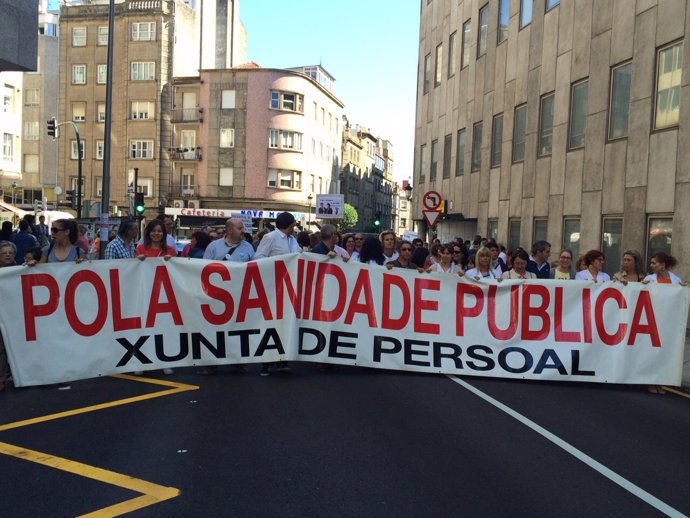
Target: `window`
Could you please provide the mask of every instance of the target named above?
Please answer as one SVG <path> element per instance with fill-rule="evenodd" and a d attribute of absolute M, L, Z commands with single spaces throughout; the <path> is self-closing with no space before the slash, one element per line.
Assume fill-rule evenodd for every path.
<path fill-rule="evenodd" d="M 477 59 L 486 53 L 488 36 L 488 4 L 479 10 L 478 34 Z"/>
<path fill-rule="evenodd" d="M 8 133 L 3 133 L 3 160 L 8 161 L 14 161 L 13 146 L 13 135 Z"/>
<path fill-rule="evenodd" d="M 552 151 L 553 121 L 555 95 L 552 93 L 542 97 L 540 103 L 540 116 L 539 131 L 538 152 L 538 156 L 543 156 L 550 155 Z"/>
<path fill-rule="evenodd" d="M 533 222 L 533 234 L 532 243 L 541 240 L 547 240 L 547 235 L 548 219 L 539 219 L 535 218 Z"/>
<path fill-rule="evenodd" d="M 496 219 L 489 219 L 488 222 L 487 236 L 490 240 L 497 241 L 498 233 L 498 220 Z"/>
<path fill-rule="evenodd" d="M 180 147 L 188 153 L 192 153 L 191 157 L 195 157 L 194 150 L 196 146 L 196 131 L 192 130 L 182 130 L 180 133 Z"/>
<path fill-rule="evenodd" d="M 39 140 L 39 121 L 25 121 L 24 123 L 24 127 L 23 140 Z"/>
<path fill-rule="evenodd" d="M 153 119 L 155 115 L 154 110 L 154 103 L 147 101 L 131 101 L 131 120 L 140 120 Z"/>
<path fill-rule="evenodd" d="M 420 183 L 424 183 L 425 179 L 426 169 L 428 165 L 428 153 L 426 144 L 420 146 L 420 168 L 419 179 Z"/>
<path fill-rule="evenodd" d="M 97 45 L 100 46 L 104 46 L 108 44 L 108 26 L 98 26 L 97 31 Z"/>
<path fill-rule="evenodd" d="M 520 0 L 521 3 L 520 8 L 520 29 L 521 29 L 530 24 L 532 20 L 532 4 L 533 0 Z"/>
<path fill-rule="evenodd" d="M 571 250 L 573 254 L 573 263 L 576 261 L 580 254 L 579 250 L 580 228 L 580 219 L 570 218 L 564 219 L 563 240 L 563 248 L 567 248 Z"/>
<path fill-rule="evenodd" d="M 277 149 L 279 146 L 279 130 L 273 129 L 269 129 L 269 142 L 268 147 L 271 148 Z M 315 142 L 312 138 L 312 147 L 316 146 L 315 145 Z"/>
<path fill-rule="evenodd" d="M 86 119 L 86 102 L 72 102 L 72 121 L 77 122 L 84 122 Z"/>
<path fill-rule="evenodd" d="M 603 229 L 601 249 L 606 259 L 603 270 L 611 276 L 619 270 L 620 262 L 622 255 L 622 234 L 623 220 L 620 218 L 604 218 L 602 226 Z"/>
<path fill-rule="evenodd" d="M 230 187 L 234 185 L 234 168 L 230 167 L 221 167 L 219 170 L 219 187 Z"/>
<path fill-rule="evenodd" d="M 442 175 L 444 179 L 450 178 L 451 163 L 452 149 L 452 134 L 447 134 L 444 139 L 443 164 L 443 170 Z"/>
<path fill-rule="evenodd" d="M 569 149 L 575 149 L 584 147 L 585 141 L 588 91 L 588 81 L 583 81 L 572 86 L 571 95 L 570 123 L 569 132 Z"/>
<path fill-rule="evenodd" d="M 281 130 L 280 133 L 280 144 L 279 144 L 282 149 L 302 150 L 302 134 L 297 132 L 291 131 L 285 131 Z M 327 155 L 331 154 L 330 153 L 329 149 L 327 145 Z"/>
<path fill-rule="evenodd" d="M 103 182 L 102 177 L 94 177 L 94 196 L 98 197 L 102 196 L 102 192 Z"/>
<path fill-rule="evenodd" d="M 219 146 L 222 148 L 234 148 L 235 139 L 234 128 L 221 128 L 220 133 Z"/>
<path fill-rule="evenodd" d="M 481 168 L 481 157 L 482 135 L 482 122 L 474 124 L 473 131 L 472 154 L 472 158 L 471 171 L 479 171 Z"/>
<path fill-rule="evenodd" d="M 613 68 L 611 72 L 611 88 L 609 112 L 609 119 L 608 138 L 611 140 L 627 136 L 628 134 L 628 123 L 630 98 L 631 76 L 632 63 L 629 63 Z"/>
<path fill-rule="evenodd" d="M 221 97 L 221 109 L 234 109 L 236 105 L 236 90 L 222 90 Z"/>
<path fill-rule="evenodd" d="M 275 109 L 300 113 L 303 113 L 303 96 L 299 94 L 290 92 L 286 92 L 272 91 L 270 99 L 270 108 Z M 325 122 L 325 114 L 324 116 L 324 124 Z"/>
<path fill-rule="evenodd" d="M 195 195 L 195 178 L 192 170 L 183 168 L 181 171 L 181 195 Z"/>
<path fill-rule="evenodd" d="M 103 160 L 104 156 L 104 140 L 96 140 L 95 143 L 95 158 L 98 160 Z"/>
<path fill-rule="evenodd" d="M 292 189 L 301 190 L 301 171 L 294 171 L 274 169 L 268 169 L 267 182 L 268 187 L 287 189 Z M 322 192 L 320 188 L 318 192 Z"/>
<path fill-rule="evenodd" d="M 79 47 L 86 46 L 86 38 L 87 32 L 86 27 L 72 27 L 72 47 Z"/>
<path fill-rule="evenodd" d="M 76 160 L 79 158 L 77 154 L 77 142 L 76 140 L 72 140 L 71 142 L 70 140 L 70 157 L 72 160 Z M 83 140 L 80 141 L 81 147 L 80 145 L 81 157 L 83 161 L 85 154 L 85 144 Z"/>
<path fill-rule="evenodd" d="M 430 72 L 431 62 L 431 55 L 427 54 L 424 59 L 424 65 L 423 88 L 423 93 L 426 94 L 429 92 L 430 86 L 430 76 L 431 70 Z"/>
<path fill-rule="evenodd" d="M 524 161 L 525 153 L 526 117 L 527 119 L 527 105 L 523 104 L 515 108 L 514 119 L 513 139 L 512 160 L 513 163 Z"/>
<path fill-rule="evenodd" d="M 29 173 L 39 173 L 39 168 L 40 160 L 38 154 L 24 154 L 24 172 Z"/>
<path fill-rule="evenodd" d="M 82 84 L 86 84 L 86 65 L 72 65 L 72 85 Z"/>
<path fill-rule="evenodd" d="M 14 88 L 9 85 L 5 85 L 3 96 L 3 103 L 2 107 L 3 113 L 14 113 Z"/>
<path fill-rule="evenodd" d="M 139 22 L 137 23 L 132 23 L 132 41 L 151 41 L 155 40 L 156 36 L 156 22 Z"/>
<path fill-rule="evenodd" d="M 510 11 L 510 0 L 500 0 L 499 5 L 498 23 L 497 38 L 497 44 L 499 44 L 507 39 L 508 35 L 508 31 Z"/>
<path fill-rule="evenodd" d="M 441 84 L 442 74 L 442 57 L 443 53 L 442 48 L 442 44 L 439 44 L 436 48 L 436 56 L 435 71 L 435 75 L 434 86 L 437 87 Z"/>
<path fill-rule="evenodd" d="M 648 219 L 647 244 L 647 251 L 646 264 L 648 265 L 651 258 L 656 252 L 663 252 L 667 254 L 671 253 L 673 219 L 670 217 L 661 217 L 655 216 Z"/>
<path fill-rule="evenodd" d="M 682 62 L 683 62 L 683 44 L 680 42 L 674 45 L 658 50 L 657 59 L 656 96 L 655 120 L 654 127 L 657 129 L 676 125 L 679 123 Z"/>
<path fill-rule="evenodd" d="M 521 246 L 520 239 L 520 219 L 510 219 L 508 227 L 508 243 L 507 248 L 514 251 Z"/>
<path fill-rule="evenodd" d="M 546 0 L 546 11 L 550 10 L 551 9 L 560 4 L 560 0 Z"/>
<path fill-rule="evenodd" d="M 455 66 L 456 52 L 456 37 L 457 33 L 453 32 L 449 37 L 448 50 L 448 70 L 447 74 L 449 78 L 455 75 L 455 71 L 456 65 Z"/>
<path fill-rule="evenodd" d="M 97 84 L 106 84 L 107 80 L 107 65 L 103 64 L 99 64 L 98 66 L 97 64 Z"/>
<path fill-rule="evenodd" d="M 130 140 L 130 158 L 135 159 L 153 159 L 153 154 L 154 140 Z"/>
<path fill-rule="evenodd" d="M 97 103 L 97 122 L 100 123 L 104 123 L 105 121 L 105 103 Z"/>
<path fill-rule="evenodd" d="M 430 179 L 432 182 L 436 180 L 436 175 L 438 159 L 438 140 L 432 140 L 431 155 Z"/>
<path fill-rule="evenodd" d="M 455 175 L 460 176 L 464 174 L 465 166 L 464 162 L 465 156 L 465 129 L 462 129 L 457 132 L 456 143 L 456 168 Z"/>
<path fill-rule="evenodd" d="M 131 62 L 131 80 L 155 80 L 155 62 Z"/>
<path fill-rule="evenodd" d="M 491 167 L 496 167 L 500 166 L 502 158 L 502 144 L 503 122 L 503 114 L 494 116 L 492 126 L 491 149 Z"/>
<path fill-rule="evenodd" d="M 40 103 L 40 90 L 37 88 L 29 88 L 24 91 L 24 105 L 29 106 L 38 106 Z"/>
<path fill-rule="evenodd" d="M 466 68 L 469 64 L 470 54 L 471 32 L 471 20 L 467 20 L 463 25 L 462 42 L 461 68 Z"/>

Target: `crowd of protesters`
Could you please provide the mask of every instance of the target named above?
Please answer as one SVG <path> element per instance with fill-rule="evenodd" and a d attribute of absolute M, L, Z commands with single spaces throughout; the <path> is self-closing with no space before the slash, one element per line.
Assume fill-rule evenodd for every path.
<path fill-rule="evenodd" d="M 364 263 L 375 267 L 412 269 L 421 274 L 438 273 L 463 276 L 476 281 L 522 279 L 586 280 L 597 282 L 615 281 L 625 284 L 629 282 L 681 284 L 681 280 L 672 270 L 678 261 L 662 251 L 651 256 L 647 275 L 640 252 L 627 249 L 622 255 L 620 269 L 612 278 L 604 271 L 605 254 L 598 250 L 591 250 L 576 260 L 571 250 L 564 248 L 551 263 L 551 244 L 543 240 L 535 242 L 528 251 L 519 247 L 512 251 L 495 241 L 477 236 L 471 241 L 459 237 L 443 245 L 438 238 L 427 244 L 420 237 L 409 241 L 399 239 L 393 231 L 385 231 L 376 236 L 358 232 L 341 234 L 333 225 L 325 224 L 316 232 L 296 231 L 297 223 L 292 214 L 285 212 L 278 215 L 274 230 L 264 229 L 253 235 L 245 229 L 242 219 L 230 218 L 222 229 L 206 227 L 193 233 L 190 240 L 179 255 L 187 258 L 242 262 L 298 252 L 318 253 L 337 260 Z M 85 228 L 71 219 L 58 219 L 48 228 L 42 215 L 36 224 L 32 215 L 27 215 L 14 230 L 10 222 L 3 222 L 0 232 L 0 268 L 19 265 L 33 266 L 39 263 L 78 262 L 98 257 L 98 238 L 89 243 Z M 166 214 L 147 223 L 141 238 L 137 241 L 139 226 L 134 219 L 123 220 L 117 233 L 111 236 L 104 253 L 105 259 L 145 259 L 158 256 L 166 260 L 178 255 L 173 232 L 173 219 Z M 4 390 L 9 374 L 4 346 L 0 335 L 0 391 Z M 262 365 L 261 376 L 291 370 L 287 362 Z M 208 375 L 216 373 L 216 367 L 206 367 L 203 372 Z M 650 392 L 663 393 L 662 387 L 652 386 Z M 235 365 L 235 369 L 247 373 L 246 365 Z M 321 370 L 328 370 L 331 366 L 321 365 Z M 172 369 L 165 369 L 165 374 L 172 374 Z"/>

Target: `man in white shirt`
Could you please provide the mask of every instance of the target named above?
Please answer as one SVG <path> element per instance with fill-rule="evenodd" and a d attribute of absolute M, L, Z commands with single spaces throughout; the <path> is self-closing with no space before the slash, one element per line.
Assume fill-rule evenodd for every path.
<path fill-rule="evenodd" d="M 286 212 L 281 212 L 276 219 L 276 229 L 263 236 L 257 248 L 254 258 L 259 259 L 300 252 L 301 249 L 293 233 L 296 223 L 294 216 L 290 213 Z M 287 372 L 291 369 L 286 361 L 276 362 L 275 370 L 279 372 Z M 270 376 L 271 363 L 264 363 L 262 367 L 261 376 Z"/>

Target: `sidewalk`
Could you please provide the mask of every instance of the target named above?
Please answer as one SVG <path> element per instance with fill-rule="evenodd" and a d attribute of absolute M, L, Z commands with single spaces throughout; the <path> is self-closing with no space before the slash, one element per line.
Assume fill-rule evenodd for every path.
<path fill-rule="evenodd" d="M 690 329 L 685 334 L 685 353 L 683 356 L 683 379 L 682 384 L 685 389 L 690 389 Z"/>

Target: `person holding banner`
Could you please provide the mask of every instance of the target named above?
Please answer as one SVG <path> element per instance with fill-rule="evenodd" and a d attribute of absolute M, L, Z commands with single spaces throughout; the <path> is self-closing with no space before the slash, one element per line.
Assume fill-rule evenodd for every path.
<path fill-rule="evenodd" d="M 166 229 L 160 220 L 156 219 L 149 222 L 145 227 L 143 239 L 143 243 L 137 246 L 135 250 L 136 257 L 141 260 L 153 257 L 163 257 L 166 261 L 172 257 L 176 256 L 176 249 L 167 244 L 167 234 Z"/>
<path fill-rule="evenodd" d="M 575 272 L 571 270 L 572 265 L 573 255 L 571 249 L 562 249 L 559 254 L 558 265 L 554 268 L 550 269 L 549 276 L 550 279 L 567 280 L 575 280 Z"/>
<path fill-rule="evenodd" d="M 591 280 L 595 282 L 602 282 L 611 280 L 609 275 L 603 271 L 603 269 L 605 258 L 604 254 L 598 250 L 589 250 L 584 257 L 585 269 L 576 273 L 575 280 Z"/>
<path fill-rule="evenodd" d="M 538 277 L 533 272 L 527 271 L 527 266 L 529 262 L 529 256 L 525 250 L 519 247 L 512 255 L 512 269 L 502 273 L 502 279 L 508 280 L 513 279 L 535 279 Z"/>
<path fill-rule="evenodd" d="M 672 284 L 683 284 L 680 278 L 668 269 L 675 267 L 677 263 L 676 258 L 663 252 L 658 252 L 653 255 L 650 261 L 650 266 L 653 273 L 645 277 L 643 282 L 647 283 Z"/>
<path fill-rule="evenodd" d="M 641 282 L 644 276 L 643 269 L 643 263 L 640 253 L 634 250 L 626 250 L 623 254 L 621 268 L 620 272 L 614 273 L 613 280 L 626 284 L 629 282 Z"/>
<path fill-rule="evenodd" d="M 478 281 L 481 280 L 488 280 L 490 279 L 499 280 L 495 272 L 491 267 L 492 255 L 490 250 L 486 247 L 482 247 L 475 253 L 475 267 L 469 270 L 465 274 L 466 276 Z"/>
<path fill-rule="evenodd" d="M 439 261 L 433 264 L 427 271 L 432 272 L 457 274 L 462 275 L 463 273 L 462 269 L 457 266 L 453 261 L 453 245 L 451 244 L 442 245 L 439 249 Z"/>
<path fill-rule="evenodd" d="M 377 265 L 381 266 L 385 264 L 386 260 L 383 250 L 381 240 L 374 237 L 366 237 L 361 247 L 359 258 L 359 262 L 371 265 Z"/>
<path fill-rule="evenodd" d="M 394 261 L 387 263 L 386 265 L 390 270 L 394 267 L 407 269 L 411 269 L 420 270 L 412 261 L 413 246 L 410 241 L 403 240 L 400 245 L 399 252 L 399 257 Z"/>
<path fill-rule="evenodd" d="M 396 236 L 395 232 L 391 230 L 388 230 L 381 233 L 379 237 L 381 241 L 383 248 L 383 252 L 385 259 L 384 264 L 394 261 L 398 258 L 398 253 L 396 250 Z"/>
<path fill-rule="evenodd" d="M 125 219 L 121 223 L 116 237 L 107 244 L 105 251 L 105 259 L 127 259 L 135 257 L 136 241 L 138 230 L 138 225 L 135 220 Z"/>
<path fill-rule="evenodd" d="M 78 227 L 75 221 L 71 219 L 58 219 L 51 224 L 51 234 L 53 237 L 53 242 L 49 245 L 43 248 L 40 263 L 72 262 L 73 261 L 79 263 L 85 260 L 80 248 L 76 245 L 79 235 Z M 34 266 L 37 261 L 26 261 L 27 266 Z"/>
<path fill-rule="evenodd" d="M 17 266 L 15 259 L 17 252 L 16 246 L 11 241 L 0 241 L 0 268 L 4 267 Z M 4 391 L 9 375 L 9 367 L 4 343 L 2 335 L 0 333 L 0 391 Z"/>

